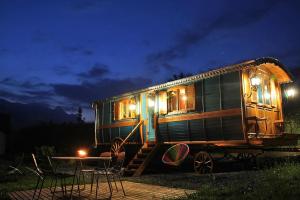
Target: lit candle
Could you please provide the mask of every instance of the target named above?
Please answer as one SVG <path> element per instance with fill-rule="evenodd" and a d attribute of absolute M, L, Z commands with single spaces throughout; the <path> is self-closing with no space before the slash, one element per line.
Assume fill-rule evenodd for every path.
<path fill-rule="evenodd" d="M 81 149 L 77 151 L 79 157 L 86 157 L 87 156 L 87 152 L 85 150 Z"/>

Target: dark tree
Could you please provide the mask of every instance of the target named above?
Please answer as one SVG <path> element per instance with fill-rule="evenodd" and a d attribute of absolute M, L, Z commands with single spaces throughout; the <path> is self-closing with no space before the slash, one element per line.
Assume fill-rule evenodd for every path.
<path fill-rule="evenodd" d="M 79 123 L 83 123 L 84 121 L 82 115 L 82 109 L 79 105 L 77 113 L 77 122 Z"/>
<path fill-rule="evenodd" d="M 173 74 L 172 78 L 168 79 L 168 81 L 173 81 L 187 77 L 192 76 L 192 74 L 188 73 L 186 74 L 182 72 L 178 73 L 180 74 Z"/>

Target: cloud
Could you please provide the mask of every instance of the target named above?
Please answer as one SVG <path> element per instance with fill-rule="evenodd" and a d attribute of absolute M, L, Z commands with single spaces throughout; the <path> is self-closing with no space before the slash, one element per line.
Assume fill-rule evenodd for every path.
<path fill-rule="evenodd" d="M 116 95 L 122 94 L 122 93 L 131 91 L 145 87 L 150 84 L 151 84 L 152 80 L 143 78 L 137 77 L 136 78 L 118 79 L 103 79 L 98 81 L 94 83 L 87 82 L 83 82 L 77 85 L 65 84 L 54 84 L 52 85 L 56 94 L 67 98 L 71 100 L 76 101 L 88 103 L 98 99 L 102 99 Z"/>
<path fill-rule="evenodd" d="M 152 53 L 146 56 L 146 64 L 154 71 L 158 71 L 162 68 L 166 69 L 165 66 L 170 62 L 176 59 L 185 57 L 188 52 L 194 45 L 199 44 L 203 40 L 209 35 L 215 31 L 221 29 L 234 29 L 238 28 L 243 27 L 256 22 L 260 20 L 269 13 L 269 11 L 280 1 L 274 1 L 268 0 L 251 7 L 251 6 L 240 5 L 239 9 L 235 9 L 231 8 L 226 10 L 225 12 L 210 23 L 203 25 L 203 21 L 199 22 L 197 25 L 190 29 L 182 30 L 184 31 L 179 32 L 173 45 L 167 48 L 157 52 Z"/>
<path fill-rule="evenodd" d="M 104 64 L 99 63 L 95 63 L 91 69 L 87 72 L 80 73 L 77 75 L 81 78 L 88 79 L 92 78 L 91 79 L 97 78 L 96 79 L 102 78 L 102 77 L 110 72 L 108 66 Z"/>
<path fill-rule="evenodd" d="M 29 79 L 31 80 L 21 81 L 17 81 L 17 80 L 10 77 L 3 78 L 5 79 L 0 80 L 0 85 L 10 86 L 18 88 L 31 89 L 35 89 L 47 86 L 47 84 L 35 81 L 35 78 Z"/>

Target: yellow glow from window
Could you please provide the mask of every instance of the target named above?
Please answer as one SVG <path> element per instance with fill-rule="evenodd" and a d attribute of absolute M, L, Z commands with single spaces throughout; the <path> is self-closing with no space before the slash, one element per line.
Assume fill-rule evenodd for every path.
<path fill-rule="evenodd" d="M 182 95 L 182 100 L 186 101 L 187 100 L 187 96 L 185 94 L 183 97 Z"/>
<path fill-rule="evenodd" d="M 266 92 L 265 91 L 265 95 L 264 93 L 266 99 L 270 99 L 271 95 L 270 97 L 270 93 Z"/>
<path fill-rule="evenodd" d="M 185 89 L 180 89 L 180 94 L 183 95 L 185 94 Z"/>
<path fill-rule="evenodd" d="M 134 104 L 130 104 L 129 106 L 129 110 L 131 110 L 132 111 L 136 109 L 136 105 Z"/>
<path fill-rule="evenodd" d="M 256 86 L 260 85 L 261 81 L 261 79 L 259 77 L 255 76 L 251 78 L 251 84 L 252 86 Z"/>
<path fill-rule="evenodd" d="M 148 106 L 150 107 L 154 107 L 155 103 L 152 99 L 149 98 L 148 101 Z"/>
<path fill-rule="evenodd" d="M 159 107 L 162 112 L 163 112 L 167 111 L 167 103 L 164 101 L 159 101 Z"/>

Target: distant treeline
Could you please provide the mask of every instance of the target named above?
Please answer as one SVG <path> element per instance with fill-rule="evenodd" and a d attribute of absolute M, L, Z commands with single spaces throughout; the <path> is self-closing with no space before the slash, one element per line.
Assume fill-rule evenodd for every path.
<path fill-rule="evenodd" d="M 14 131 L 8 134 L 7 152 L 12 154 L 21 152 L 28 153 L 35 152 L 36 149 L 42 146 L 53 146 L 58 154 L 70 155 L 74 155 L 77 149 L 84 147 L 89 148 L 93 146 L 94 142 L 94 123 L 71 123 L 55 124 L 50 122 L 48 123 L 42 123 L 38 125 Z"/>

